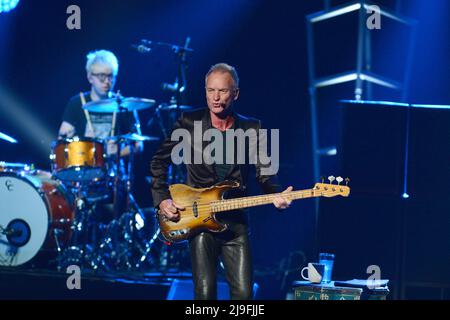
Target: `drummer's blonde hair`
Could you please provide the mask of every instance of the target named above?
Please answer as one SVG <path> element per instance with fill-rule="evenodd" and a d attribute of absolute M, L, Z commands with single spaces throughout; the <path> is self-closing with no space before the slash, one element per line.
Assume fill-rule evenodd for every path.
<path fill-rule="evenodd" d="M 91 72 L 92 65 L 99 64 L 105 64 L 110 66 L 112 70 L 114 76 L 117 76 L 119 67 L 118 59 L 117 58 L 111 51 L 105 50 L 96 50 L 98 51 L 93 51 L 88 53 L 87 57 L 86 68 L 87 73 Z"/>

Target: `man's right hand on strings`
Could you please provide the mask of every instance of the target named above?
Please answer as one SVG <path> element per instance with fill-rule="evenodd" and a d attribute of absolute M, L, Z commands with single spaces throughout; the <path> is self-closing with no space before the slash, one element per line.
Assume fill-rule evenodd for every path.
<path fill-rule="evenodd" d="M 166 199 L 161 202 L 159 206 L 160 210 L 160 214 L 161 213 L 168 219 L 175 222 L 179 220 L 180 219 L 180 215 L 179 210 L 184 210 L 185 208 L 181 206 L 176 204 L 172 199 Z"/>

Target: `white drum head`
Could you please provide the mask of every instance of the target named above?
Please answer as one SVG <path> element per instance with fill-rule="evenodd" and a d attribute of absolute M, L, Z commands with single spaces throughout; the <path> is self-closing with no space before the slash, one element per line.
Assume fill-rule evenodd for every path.
<path fill-rule="evenodd" d="M 10 175 L 0 175 L 0 231 L 3 230 L 0 234 L 0 266 L 19 266 L 31 260 L 39 252 L 43 245 L 47 235 L 49 223 L 49 219 L 46 205 L 37 188 L 21 177 Z"/>

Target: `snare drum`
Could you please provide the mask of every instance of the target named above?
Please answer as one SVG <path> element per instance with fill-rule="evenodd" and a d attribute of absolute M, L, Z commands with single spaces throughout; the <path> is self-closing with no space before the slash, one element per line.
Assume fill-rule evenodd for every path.
<path fill-rule="evenodd" d="M 0 172 L 0 266 L 19 266 L 31 261 L 37 261 L 38 257 L 47 257 L 51 254 L 56 254 L 57 243 L 63 248 L 68 244 L 72 234 L 72 227 L 75 211 L 73 198 L 61 182 L 52 179 L 50 172 L 36 170 L 32 172 Z"/>
<path fill-rule="evenodd" d="M 90 138 L 79 138 L 77 137 L 72 139 L 65 139 L 59 140 L 53 143 L 51 156 L 53 175 L 57 178 L 63 181 L 91 182 L 103 179 L 106 173 L 105 164 L 104 146 L 103 143 L 96 139 Z"/>

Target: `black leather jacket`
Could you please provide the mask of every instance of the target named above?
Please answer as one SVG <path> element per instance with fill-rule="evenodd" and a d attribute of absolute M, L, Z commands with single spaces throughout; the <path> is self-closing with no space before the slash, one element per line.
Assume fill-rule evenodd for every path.
<path fill-rule="evenodd" d="M 168 167 L 171 162 L 171 154 L 173 147 L 179 143 L 179 141 L 171 141 L 170 135 L 162 144 L 153 157 L 151 163 L 150 168 L 152 180 L 152 196 L 155 207 L 159 206 L 160 202 L 166 199 L 170 199 L 170 195 L 167 181 Z M 215 171 L 214 164 L 207 164 L 202 161 L 202 164 L 186 164 L 187 176 L 187 184 L 192 187 L 199 188 L 209 187 L 219 182 L 219 179 Z M 210 114 L 208 107 L 187 112 L 184 112 L 176 122 L 172 130 L 183 128 L 188 130 L 192 137 L 194 133 L 194 121 L 201 121 L 202 134 L 208 129 L 212 128 Z M 248 140 L 246 146 L 246 159 L 245 164 L 236 164 L 232 165 L 225 179 L 239 182 L 241 188 L 238 190 L 229 194 L 226 198 L 245 196 L 250 166 L 248 156 Z M 271 193 L 280 192 L 281 188 L 276 175 L 261 175 L 262 164 L 255 164 L 256 178 L 262 188 L 264 193 Z M 244 130 L 252 128 L 257 132 L 261 127 L 261 122 L 253 118 L 248 118 L 233 112 L 234 122 L 234 129 L 240 128 Z M 202 143 L 202 151 L 211 142 L 207 141 Z M 194 157 L 194 150 L 192 146 L 191 156 Z M 235 157 L 237 157 L 236 146 L 235 144 Z"/>

